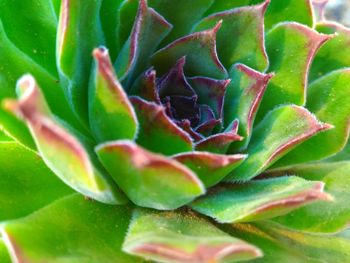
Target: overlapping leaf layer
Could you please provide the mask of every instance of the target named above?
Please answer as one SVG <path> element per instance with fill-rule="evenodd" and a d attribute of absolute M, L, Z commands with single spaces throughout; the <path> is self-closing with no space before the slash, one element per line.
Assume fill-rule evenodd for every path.
<path fill-rule="evenodd" d="M 196 263 L 249 261 L 260 262 L 350 262 L 350 237 L 347 229 L 350 218 L 350 207 L 347 201 L 350 197 L 350 57 L 350 29 L 325 19 L 317 21 L 311 0 L 41 0 L 0 0 L 0 140 L 0 262 L 80 262 L 183 262 Z M 318 0 L 317 11 L 323 7 Z"/>

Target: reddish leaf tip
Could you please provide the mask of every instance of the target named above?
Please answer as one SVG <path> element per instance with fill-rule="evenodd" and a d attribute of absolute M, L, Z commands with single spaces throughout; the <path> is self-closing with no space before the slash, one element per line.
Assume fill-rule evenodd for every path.
<path fill-rule="evenodd" d="M 221 20 L 219 20 L 216 24 L 211 30 L 214 35 L 216 35 L 220 28 L 221 28 L 223 22 L 222 18 Z"/>
<path fill-rule="evenodd" d="M 272 202 L 265 205 L 261 206 L 254 211 L 254 213 L 260 213 L 274 208 L 283 206 L 284 207 L 297 207 L 303 204 L 306 204 L 317 201 L 333 201 L 333 197 L 323 191 L 324 189 L 325 184 L 323 182 L 319 182 L 315 184 L 313 188 L 303 192 L 301 192 L 293 196 L 283 199 Z"/>
<path fill-rule="evenodd" d="M 266 0 L 258 6 L 261 8 L 262 14 L 265 14 L 266 11 L 271 2 L 271 0 Z"/>

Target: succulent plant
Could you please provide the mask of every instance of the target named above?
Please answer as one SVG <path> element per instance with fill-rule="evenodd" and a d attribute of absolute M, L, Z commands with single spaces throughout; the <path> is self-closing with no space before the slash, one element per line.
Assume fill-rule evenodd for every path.
<path fill-rule="evenodd" d="M 350 220 L 350 147 L 348 141 L 350 126 L 350 29 L 325 19 L 322 12 L 327 1 L 294 0 L 72 0 L 0 0 L 0 96 L 2 103 L 0 114 L 0 262 L 126 262 L 231 262 L 248 260 L 252 262 L 350 262 L 350 233 L 347 227 Z"/>

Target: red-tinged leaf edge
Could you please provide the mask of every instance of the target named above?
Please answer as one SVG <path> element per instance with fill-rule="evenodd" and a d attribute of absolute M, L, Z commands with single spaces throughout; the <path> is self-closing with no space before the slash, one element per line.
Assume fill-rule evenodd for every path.
<path fill-rule="evenodd" d="M 159 142 L 153 141 L 158 139 L 149 137 L 149 133 L 148 129 L 151 129 L 158 125 L 163 129 L 170 135 L 173 135 L 183 142 L 184 146 L 186 146 L 187 150 L 193 150 L 193 145 L 192 138 L 183 130 L 176 125 L 167 115 L 164 107 L 159 105 L 152 102 L 149 102 L 138 97 L 130 97 L 130 100 L 134 107 L 138 116 L 140 123 L 140 129 L 139 136 L 136 141 L 143 145 L 143 144 L 150 145 L 152 141 L 158 145 L 157 149 L 150 149 L 156 151 L 161 151 L 165 147 L 169 147 L 166 145 L 159 145 Z M 141 120 L 141 114 L 145 120 L 143 123 Z M 169 153 L 166 150 L 165 154 L 176 154 L 174 153 Z M 182 150 L 186 152 L 186 149 Z"/>
<path fill-rule="evenodd" d="M 183 153 L 172 156 L 172 158 L 183 164 L 187 166 L 197 174 L 197 175 L 205 185 L 206 187 L 210 187 L 218 183 L 230 172 L 248 156 L 244 154 L 227 155 L 215 154 L 208 152 L 195 152 L 191 152 Z M 220 172 L 220 175 L 215 174 Z"/>
<path fill-rule="evenodd" d="M 92 118 L 90 121 L 91 130 L 95 131 L 97 139 L 104 141 L 108 140 L 123 139 L 135 139 L 137 135 L 138 123 L 137 117 L 135 112 L 123 88 L 117 79 L 116 75 L 109 57 L 109 53 L 107 49 L 103 47 L 100 47 L 93 50 L 93 57 L 95 58 L 97 66 L 97 74 L 100 75 L 107 84 L 107 88 L 112 96 L 115 100 L 115 102 L 119 107 L 124 109 L 122 114 L 128 116 L 128 120 L 124 119 L 124 129 L 128 127 L 128 132 L 118 132 L 122 123 L 115 118 L 112 126 L 114 125 L 117 127 L 109 127 L 115 129 L 115 132 L 107 132 L 102 129 L 98 127 L 100 123 L 99 122 L 93 127 L 94 119 L 100 118 L 97 116 L 90 116 L 94 113 L 90 107 L 90 112 L 89 117 Z M 107 116 L 101 116 L 102 118 L 105 117 L 106 126 L 110 126 L 108 124 L 109 121 Z M 103 115 L 109 115 L 108 109 L 104 109 L 105 111 Z M 115 112 L 111 109 L 111 115 Z M 94 95 L 97 97 L 99 95 Z M 120 113 L 120 109 L 118 112 Z"/>
<path fill-rule="evenodd" d="M 214 78 L 224 78 L 228 75 L 227 71 L 220 61 L 217 54 L 216 47 L 216 35 L 221 26 L 222 22 L 223 21 L 219 21 L 212 29 L 194 33 L 176 40 L 163 48 L 159 50 L 152 56 L 152 60 L 153 64 L 158 65 L 157 61 L 161 55 L 166 53 L 179 46 L 184 45 L 193 41 L 198 41 L 202 42 L 202 48 L 207 47 L 209 52 L 213 63 L 216 67 L 217 71 L 214 75 L 212 72 L 199 72 L 199 70 L 190 70 L 191 61 L 188 53 L 184 52 L 176 57 L 169 55 L 170 56 L 167 60 L 167 66 L 161 68 L 156 66 L 157 71 L 161 74 L 166 73 L 177 60 L 186 55 L 188 63 L 186 64 L 185 69 L 187 75 L 202 75 Z"/>
<path fill-rule="evenodd" d="M 132 201 L 139 206 L 153 208 L 160 210 L 172 210 L 180 207 L 191 201 L 196 197 L 205 193 L 206 189 L 200 179 L 188 168 L 175 160 L 149 151 L 139 146 L 135 142 L 128 140 L 119 140 L 117 141 L 104 143 L 96 146 L 95 150 L 100 160 L 121 188 Z M 150 169 L 159 170 L 159 174 L 156 175 L 164 181 L 167 180 L 167 173 L 161 171 L 169 169 L 173 177 L 176 173 L 176 178 L 180 178 L 181 185 L 171 186 L 170 191 L 177 192 L 177 197 L 171 197 L 155 191 L 165 191 L 168 193 L 167 189 L 160 189 L 154 188 L 159 180 L 151 182 L 149 177 L 144 185 L 140 177 L 147 175 Z M 127 161 L 129 167 L 118 166 L 120 171 L 111 166 L 111 158 L 115 158 L 113 154 L 119 157 L 119 161 Z M 190 190 L 183 187 L 184 182 L 194 188 Z M 139 195 L 143 192 L 143 198 Z M 130 180 L 126 179 L 129 175 Z M 163 183 L 163 188 L 166 188 Z"/>
<path fill-rule="evenodd" d="M 227 130 L 222 133 L 218 133 L 203 139 L 195 143 L 195 149 L 198 151 L 206 151 L 214 153 L 223 154 L 225 154 L 231 144 L 232 143 L 236 141 L 242 141 L 243 139 L 244 138 L 237 134 L 238 126 L 238 121 L 234 121 L 228 128 Z"/>
<path fill-rule="evenodd" d="M 125 203 L 126 199 L 113 182 L 108 178 L 98 172 L 94 167 L 86 150 L 79 140 L 72 135 L 65 129 L 54 121 L 55 117 L 52 115 L 43 95 L 34 78 L 30 75 L 25 75 L 17 82 L 17 91 L 19 100 L 10 99 L 5 101 L 5 105 L 6 109 L 14 113 L 20 118 L 26 121 L 44 161 L 49 168 L 55 172 L 58 177 L 68 185 L 77 191 L 85 195 L 104 203 L 114 204 L 121 203 Z M 57 167 L 52 161 L 52 155 L 49 159 L 45 154 L 46 151 L 41 149 L 40 135 L 48 141 L 52 140 L 70 151 L 71 154 L 77 159 L 84 170 L 85 174 L 80 176 L 85 176 L 89 182 L 82 183 L 82 178 L 79 184 L 74 182 L 78 179 L 73 180 L 62 174 L 62 169 Z"/>
<path fill-rule="evenodd" d="M 193 252 L 189 252 L 181 250 L 180 249 L 159 243 L 154 242 L 150 242 L 130 249 L 128 251 L 129 253 L 142 255 L 146 257 L 149 255 L 155 255 L 155 253 L 157 257 L 165 258 L 171 262 L 181 262 L 185 263 L 204 262 L 223 262 L 227 259 L 236 257 L 241 258 L 249 257 L 247 258 L 257 258 L 263 256 L 262 252 L 253 246 L 246 244 L 231 244 L 229 243 L 221 245 L 213 246 L 215 245 L 201 245 L 196 248 Z"/>

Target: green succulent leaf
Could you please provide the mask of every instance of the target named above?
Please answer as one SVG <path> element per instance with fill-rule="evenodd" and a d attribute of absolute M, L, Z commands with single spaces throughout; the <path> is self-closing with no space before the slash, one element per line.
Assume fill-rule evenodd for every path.
<path fill-rule="evenodd" d="M 2 225 L 2 236 L 8 242 L 10 249 L 12 258 L 17 262 L 40 262 L 69 263 L 84 262 L 88 263 L 99 262 L 111 263 L 117 261 L 123 263 L 132 263 L 142 262 L 142 260 L 128 255 L 122 252 L 121 249 L 123 238 L 127 230 L 131 212 L 127 206 L 111 206 L 88 200 L 76 194 L 59 200 L 29 216 L 16 220 L 8 222 Z"/>
<path fill-rule="evenodd" d="M 15 116 L 11 113 L 1 108 L 0 109 L 0 126 L 6 133 L 6 134 L 14 140 L 26 147 L 33 150 L 37 150 L 33 139 L 27 126 Z"/>
<path fill-rule="evenodd" d="M 194 210 L 211 217 L 221 223 L 231 223 L 248 222 L 271 218 L 285 214 L 309 203 L 321 200 L 330 200 L 330 196 L 323 192 L 324 183 L 320 182 L 307 181 L 303 179 L 293 176 L 288 176 L 271 179 L 256 180 L 235 185 L 228 185 L 220 186 L 212 191 L 207 195 L 196 200 L 190 205 Z"/>
<path fill-rule="evenodd" d="M 40 85 L 44 87 L 43 92 L 48 101 L 49 101 L 53 111 L 57 116 L 65 118 L 68 122 L 72 123 L 77 120 L 73 116 L 65 99 L 63 92 L 58 84 L 57 77 L 48 72 L 43 66 L 39 64 L 28 55 L 19 49 L 9 38 L 0 18 L 0 49 L 7 52 L 0 52 L 0 101 L 4 98 L 15 96 L 15 88 L 17 79 L 23 75 L 29 72 L 37 78 Z M 28 141 L 25 134 L 18 133 L 16 121 L 7 116 L 0 120 L 1 125 L 6 125 L 6 129 L 21 141 Z M 1 115 L 5 115 L 2 110 L 1 109 Z M 24 1 L 15 1 L 19 3 Z"/>
<path fill-rule="evenodd" d="M 58 76 L 55 61 L 55 47 L 57 23 L 57 17 L 54 11 L 52 1 L 41 0 L 35 1 L 35 5 L 33 5 L 33 1 L 27 0 L 0 0 L 0 21 L 1 21 L 8 38 L 19 50 L 19 51 L 24 53 L 36 64 L 47 70 L 49 74 L 50 74 L 56 78 Z M 16 16 L 15 22 L 13 18 L 14 13 Z M 30 24 L 30 28 L 28 28 L 28 24 Z M 20 74 L 26 73 L 25 71 Z"/>
<path fill-rule="evenodd" d="M 349 138 L 350 126 L 350 68 L 334 71 L 333 71 L 333 72 L 313 82 L 309 87 L 307 91 L 307 95 L 308 99 L 306 105 L 309 110 L 314 113 L 319 120 L 330 124 L 334 126 L 334 128 L 328 131 L 319 134 L 301 144 L 285 156 L 275 164 L 276 167 L 322 159 L 340 152 L 345 146 Z"/>
<path fill-rule="evenodd" d="M 0 142 L 13 142 L 13 139 L 10 138 L 3 129 L 4 128 L 0 128 Z"/>
<path fill-rule="evenodd" d="M 269 222 L 259 222 L 252 224 L 238 224 L 226 225 L 223 229 L 230 234 L 243 239 L 261 248 L 264 254 L 263 258 L 252 261 L 258 263 L 263 263 L 267 262 L 272 263 L 278 263 L 282 262 L 289 263 L 298 263 L 341 262 L 348 262 L 350 259 L 350 239 L 349 230 L 334 236 L 311 234 L 290 230 L 275 223 Z"/>
<path fill-rule="evenodd" d="M 271 0 L 269 5 L 265 14 L 265 29 L 269 29 L 280 22 L 287 21 L 295 21 L 313 28 L 313 18 L 311 0 Z M 257 4 L 263 2 L 263 0 L 215 0 L 214 4 L 211 7 L 207 12 L 207 15 L 243 6 L 252 5 Z"/>
<path fill-rule="evenodd" d="M 157 89 L 157 84 L 156 71 L 152 68 L 151 68 L 147 70 L 136 79 L 131 88 L 129 91 L 129 95 L 136 96 L 137 96 L 143 99 L 154 102 L 159 103 L 160 101 L 159 95 Z"/>
<path fill-rule="evenodd" d="M 120 50 L 121 46 L 119 42 L 119 37 L 120 29 L 119 27 L 121 22 L 120 19 L 120 8 L 124 0 L 103 0 L 101 6 L 100 11 L 100 15 L 101 25 L 106 43 L 106 46 L 108 46 L 111 59 L 111 61 L 115 61 Z"/>
<path fill-rule="evenodd" d="M 140 125 L 138 135 L 135 142 L 147 149 L 157 153 L 161 153 L 167 155 L 171 155 L 183 152 L 191 151 L 193 148 L 192 141 L 188 134 L 181 129 L 167 116 L 163 107 L 151 102 L 146 101 L 136 97 L 132 97 L 131 101 L 135 109 Z"/>
<path fill-rule="evenodd" d="M 267 52 L 269 56 L 270 64 L 269 70 L 275 72 L 274 76 L 270 81 L 261 104 L 261 109 L 259 110 L 258 119 L 260 120 L 262 116 L 277 105 L 288 104 L 304 105 L 306 101 L 306 95 L 307 77 L 311 63 L 317 51 L 331 36 L 321 34 L 303 25 L 296 23 L 286 23 L 277 24 L 266 36 L 266 42 Z"/>
<path fill-rule="evenodd" d="M 221 79 L 227 77 L 227 71 L 218 59 L 216 51 L 216 36 L 221 26 L 220 20 L 215 26 L 205 31 L 197 32 L 179 39 L 171 43 L 165 47 L 157 51 L 152 58 L 152 63 L 159 74 L 162 75 L 169 71 L 176 63 L 179 59 L 185 56 L 186 58 L 185 73 L 189 76 L 206 76 L 212 78 Z"/>
<path fill-rule="evenodd" d="M 346 67 L 350 67 L 350 48 L 349 44 L 350 38 L 350 29 L 343 26 L 339 24 L 332 22 L 321 22 L 316 26 L 316 30 L 322 33 L 327 34 L 337 34 L 331 39 L 321 47 L 319 51 L 318 51 L 314 60 L 310 71 L 309 80 L 313 81 L 320 77 L 321 77 L 334 70 L 340 69 Z"/>
<path fill-rule="evenodd" d="M 77 191 L 102 202 L 115 204 L 125 202 L 123 195 L 120 193 L 116 185 L 107 177 L 95 168 L 92 163 L 89 155 L 80 141 L 73 135 L 52 115 L 40 89 L 32 76 L 26 75 L 21 78 L 18 83 L 18 95 L 19 99 L 17 101 L 11 100 L 7 100 L 7 107 L 23 119 L 24 119 L 29 127 L 38 149 L 47 166 L 59 177 L 67 184 Z"/>
<path fill-rule="evenodd" d="M 236 117 L 239 121 L 238 133 L 243 136 L 243 141 L 233 145 L 236 149 L 241 147 L 245 149 L 250 140 L 251 134 L 253 127 L 254 120 L 267 85 L 273 74 L 266 74 L 258 72 L 242 64 L 236 64 L 230 71 L 229 75 L 232 80 L 230 85 L 228 86 L 225 97 L 225 106 L 224 110 L 225 124 L 229 123 Z"/>
<path fill-rule="evenodd" d="M 244 138 L 237 134 L 239 122 L 238 121 L 234 121 L 232 125 L 228 127 L 228 129 L 221 133 L 218 133 L 210 136 L 199 141 L 195 144 L 195 149 L 198 151 L 205 151 L 220 154 L 225 154 L 228 150 L 230 146 L 233 142 L 240 141 Z"/>
<path fill-rule="evenodd" d="M 35 153 L 14 142 L 0 142 L 0 158 L 1 162 L 0 169 L 0 220 L 6 220 L 25 216 L 44 206 L 49 204 L 55 200 L 72 193 L 72 190 L 57 178 L 46 166 L 40 157 Z"/>
<path fill-rule="evenodd" d="M 191 152 L 183 153 L 173 156 L 172 158 L 181 163 L 185 165 L 189 168 L 196 173 L 200 180 L 204 183 L 205 187 L 210 187 L 218 183 L 228 174 L 240 164 L 247 156 L 242 154 L 230 155 L 224 155 L 216 154 L 208 152 L 198 152 L 195 151 Z"/>
<path fill-rule="evenodd" d="M 271 29 L 275 25 L 281 22 L 286 21 L 294 21 L 305 25 L 311 28 L 313 27 L 314 21 L 312 7 L 312 0 L 286 0 L 282 1 L 276 0 L 271 0 L 271 2 L 265 16 L 265 25 L 266 29 Z"/>
<path fill-rule="evenodd" d="M 62 0 L 61 5 L 57 36 L 56 53 L 57 64 L 61 82 L 71 107 L 82 122 L 86 124 L 88 119 L 87 112 L 88 107 L 87 102 L 88 95 L 87 90 L 92 63 L 92 57 L 86 54 L 91 54 L 94 48 L 104 44 L 103 35 L 99 18 L 99 13 L 102 0 L 91 1 L 69 0 Z"/>
<path fill-rule="evenodd" d="M 126 43 L 124 45 L 115 63 L 116 71 L 119 78 L 124 81 L 127 89 L 131 85 L 131 81 L 140 75 L 143 71 L 149 67 L 147 63 L 148 59 L 153 53 L 157 47 L 170 31 L 172 27 L 164 18 L 153 9 L 148 7 L 146 0 L 140 0 L 137 16 L 130 36 Z"/>
<path fill-rule="evenodd" d="M 243 7 L 215 14 L 205 18 L 196 25 L 195 30 L 197 31 L 207 29 L 211 27 L 220 21 L 222 21 L 222 25 L 220 29 L 217 33 L 217 45 L 218 55 L 223 64 L 226 68 L 230 68 L 235 63 L 243 63 L 258 70 L 264 71 L 268 65 L 268 61 L 264 44 L 264 14 L 270 1 L 266 1 L 263 3 L 255 6 Z"/>
<path fill-rule="evenodd" d="M 191 201 L 196 197 L 204 193 L 205 189 L 202 183 L 192 171 L 178 162 L 157 154 L 152 153 L 140 147 L 132 141 L 123 140 L 102 144 L 96 147 L 96 151 L 101 162 L 117 183 L 130 199 L 136 204 L 140 206 L 154 208 L 160 210 L 166 210 L 175 209 Z"/>
<path fill-rule="evenodd" d="M 262 255 L 259 249 L 243 241 L 230 236 L 221 231 L 206 220 L 199 217 L 194 214 L 179 212 L 159 212 L 143 209 L 135 209 L 127 236 L 123 246 L 123 250 L 132 254 L 149 258 L 158 262 L 176 262 L 180 263 L 191 262 L 233 262 L 253 259 Z"/>
<path fill-rule="evenodd" d="M 348 226 L 350 219 L 350 209 L 348 203 L 350 194 L 349 187 L 350 179 L 349 175 L 350 171 L 350 162 L 344 161 L 345 162 L 323 163 L 302 164 L 284 168 L 274 169 L 268 172 L 268 175 L 294 174 L 308 180 L 316 180 L 324 182 L 325 186 L 325 191 L 334 197 L 334 201 L 329 203 L 323 202 L 319 202 L 296 210 L 284 216 L 274 219 L 278 222 L 290 228 L 304 231 L 313 232 L 334 233 L 346 228 Z M 295 220 L 302 218 L 304 220 Z"/>
<path fill-rule="evenodd" d="M 0 236 L 0 262 L 5 263 L 11 263 L 10 254 L 9 256 L 8 250 L 5 244 L 3 239 Z"/>
<path fill-rule="evenodd" d="M 251 141 L 247 149 L 248 157 L 238 168 L 233 171 L 227 179 L 229 181 L 238 181 L 251 179 L 261 173 L 289 151 L 307 139 L 320 132 L 331 128 L 332 126 L 318 122 L 318 120 L 308 111 L 303 107 L 292 105 L 279 107 L 268 113 L 264 120 L 254 129 Z"/>
<path fill-rule="evenodd" d="M 192 1 L 184 0 L 179 0 L 175 1 L 171 0 L 148 0 L 150 6 L 152 7 L 165 17 L 165 19 L 171 23 L 174 27 L 170 33 L 165 39 L 162 43 L 168 43 L 185 35 L 189 33 L 196 22 L 200 20 L 205 11 L 210 7 L 214 0 L 190 0 Z"/>
<path fill-rule="evenodd" d="M 89 122 L 92 130 L 98 142 L 122 139 L 131 139 L 135 138 L 137 132 L 138 124 L 137 118 L 132 106 L 128 98 L 116 76 L 112 65 L 110 61 L 107 49 L 101 47 L 94 50 L 93 54 L 96 61 L 96 68 L 89 94 Z"/>

